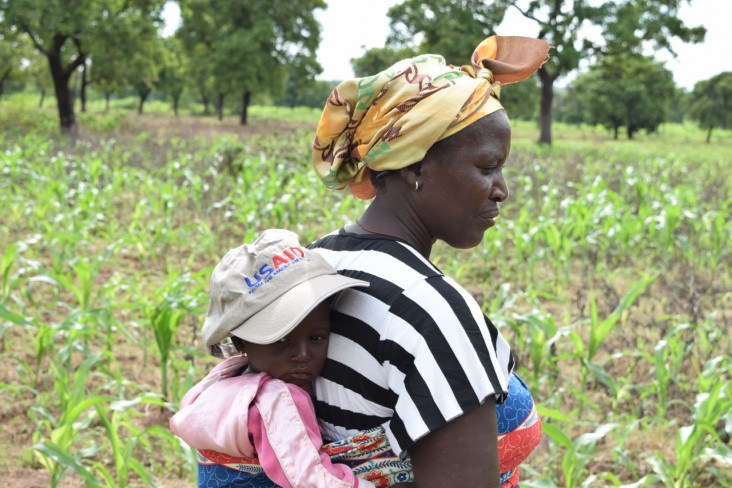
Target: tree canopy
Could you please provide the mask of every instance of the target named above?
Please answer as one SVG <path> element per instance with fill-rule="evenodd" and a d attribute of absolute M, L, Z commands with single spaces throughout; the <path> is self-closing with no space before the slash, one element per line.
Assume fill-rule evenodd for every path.
<path fill-rule="evenodd" d="M 607 57 L 599 64 L 575 80 L 568 94 L 577 120 L 592 124 L 602 125 L 612 131 L 617 140 L 620 128 L 625 127 L 628 138 L 632 138 L 639 130 L 654 132 L 667 117 L 670 109 L 670 102 L 677 93 L 671 72 L 649 57 L 631 55 Z"/>
<path fill-rule="evenodd" d="M 605 56 L 620 53 L 642 53 L 644 49 L 651 47 L 672 51 L 670 41 L 675 38 L 688 42 L 698 42 L 704 39 L 705 31 L 704 27 L 688 27 L 677 17 L 680 6 L 685 0 L 611 0 L 591 2 L 587 0 L 496 0 L 492 2 L 469 0 L 454 2 L 447 0 L 407 0 L 389 10 L 392 31 L 391 38 L 396 42 L 417 44 L 420 50 L 443 54 L 452 64 L 461 64 L 481 39 L 496 32 L 508 9 L 513 9 L 537 25 L 539 38 L 547 40 L 554 48 L 548 62 L 537 72 L 541 83 L 541 99 L 540 110 L 541 128 L 540 143 L 551 143 L 552 106 L 555 80 L 578 68 L 582 59 L 597 60 Z M 599 29 L 602 41 L 596 41 L 595 35 Z M 507 36 L 511 32 L 500 32 Z"/>
<path fill-rule="evenodd" d="M 20 42 L 14 32 L 8 29 L 2 29 L 2 24 L 0 24 L 0 97 L 2 97 L 6 85 L 13 77 L 17 77 L 21 71 L 22 51 L 19 47 Z"/>
<path fill-rule="evenodd" d="M 77 69 L 85 64 L 93 46 L 103 40 L 102 29 L 129 12 L 138 12 L 141 20 L 155 25 L 159 24 L 159 14 L 166 0 L 79 0 L 72 2 L 57 0 L 0 0 L 0 20 L 6 29 L 12 29 L 30 38 L 35 48 L 45 56 L 48 60 L 57 100 L 61 129 L 66 132 L 75 132 L 76 124 L 72 92 L 70 88 L 70 79 Z"/>
<path fill-rule="evenodd" d="M 692 119 L 697 120 L 701 128 L 707 130 L 706 142 L 710 142 L 713 128 L 725 128 L 732 127 L 732 72 L 723 72 L 707 80 L 702 81 L 696 84 L 690 98 L 689 114 Z"/>
<path fill-rule="evenodd" d="M 411 57 L 417 54 L 413 48 L 400 48 L 385 47 L 381 48 L 370 48 L 360 57 L 351 59 L 351 64 L 356 77 L 363 77 L 376 74 L 386 69 L 399 60 Z"/>
<path fill-rule="evenodd" d="M 246 124 L 248 104 L 253 93 L 281 94 L 289 77 L 287 72 L 296 71 L 303 76 L 314 78 L 322 69 L 314 57 L 320 40 L 320 28 L 314 16 L 315 9 L 327 7 L 324 0 L 181 0 L 182 24 L 178 33 L 194 64 L 198 64 L 196 71 L 199 88 L 215 93 L 220 118 L 225 93 L 238 92 L 242 95 L 241 112 L 241 123 Z"/>

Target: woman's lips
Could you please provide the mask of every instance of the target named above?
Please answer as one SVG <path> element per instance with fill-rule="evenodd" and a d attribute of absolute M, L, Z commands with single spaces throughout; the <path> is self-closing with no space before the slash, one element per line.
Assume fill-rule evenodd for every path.
<path fill-rule="evenodd" d="M 495 220 L 498 216 L 499 215 L 499 211 L 495 210 L 497 211 L 491 211 L 480 214 L 480 218 L 484 221 L 490 226 L 496 225 L 495 224 Z"/>

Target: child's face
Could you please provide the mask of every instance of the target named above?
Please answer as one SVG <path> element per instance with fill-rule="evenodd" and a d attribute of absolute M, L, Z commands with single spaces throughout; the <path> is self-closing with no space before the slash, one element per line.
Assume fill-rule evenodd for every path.
<path fill-rule="evenodd" d="M 277 379 L 297 385 L 312 395 L 313 387 L 313 382 L 322 370 L 326 357 L 330 327 L 330 316 L 331 300 L 326 300 L 318 305 L 294 330 L 284 338 L 274 343 L 265 345 L 245 343 L 244 350 L 248 357 L 251 369 L 256 372 L 264 372 Z"/>

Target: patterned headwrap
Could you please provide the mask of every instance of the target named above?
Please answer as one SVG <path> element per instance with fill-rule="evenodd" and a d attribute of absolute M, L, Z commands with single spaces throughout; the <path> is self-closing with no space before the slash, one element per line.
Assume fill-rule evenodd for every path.
<path fill-rule="evenodd" d="M 343 81 L 330 94 L 321 117 L 313 145 L 312 165 L 328 189 L 342 189 L 347 186 L 356 197 L 371 199 L 375 194 L 368 172 L 400 169 L 422 160 L 426 152 L 434 143 L 455 133 L 486 115 L 503 108 L 498 100 L 501 84 L 514 83 L 528 78 L 546 61 L 550 45 L 545 41 L 532 38 L 491 36 L 480 43 L 473 53 L 470 64 L 459 67 L 446 65 L 442 56 L 427 54 L 403 60 L 373 76 Z"/>

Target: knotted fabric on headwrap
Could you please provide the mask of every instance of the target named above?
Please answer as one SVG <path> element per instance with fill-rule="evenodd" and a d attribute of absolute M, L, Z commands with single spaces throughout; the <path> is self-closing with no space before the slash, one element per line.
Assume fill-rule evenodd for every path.
<path fill-rule="evenodd" d="M 343 81 L 330 94 L 321 117 L 313 145 L 312 162 L 317 173 L 327 188 L 342 189 L 347 186 L 356 197 L 371 199 L 375 194 L 368 172 L 400 169 L 422 160 L 426 152 L 434 143 L 455 133 L 484 116 L 503 108 L 499 101 L 500 85 L 525 80 L 547 60 L 550 45 L 545 41 L 532 38 L 490 36 L 473 51 L 470 64 L 458 68 L 445 63 L 443 56 L 427 54 L 403 60 L 373 76 Z"/>

